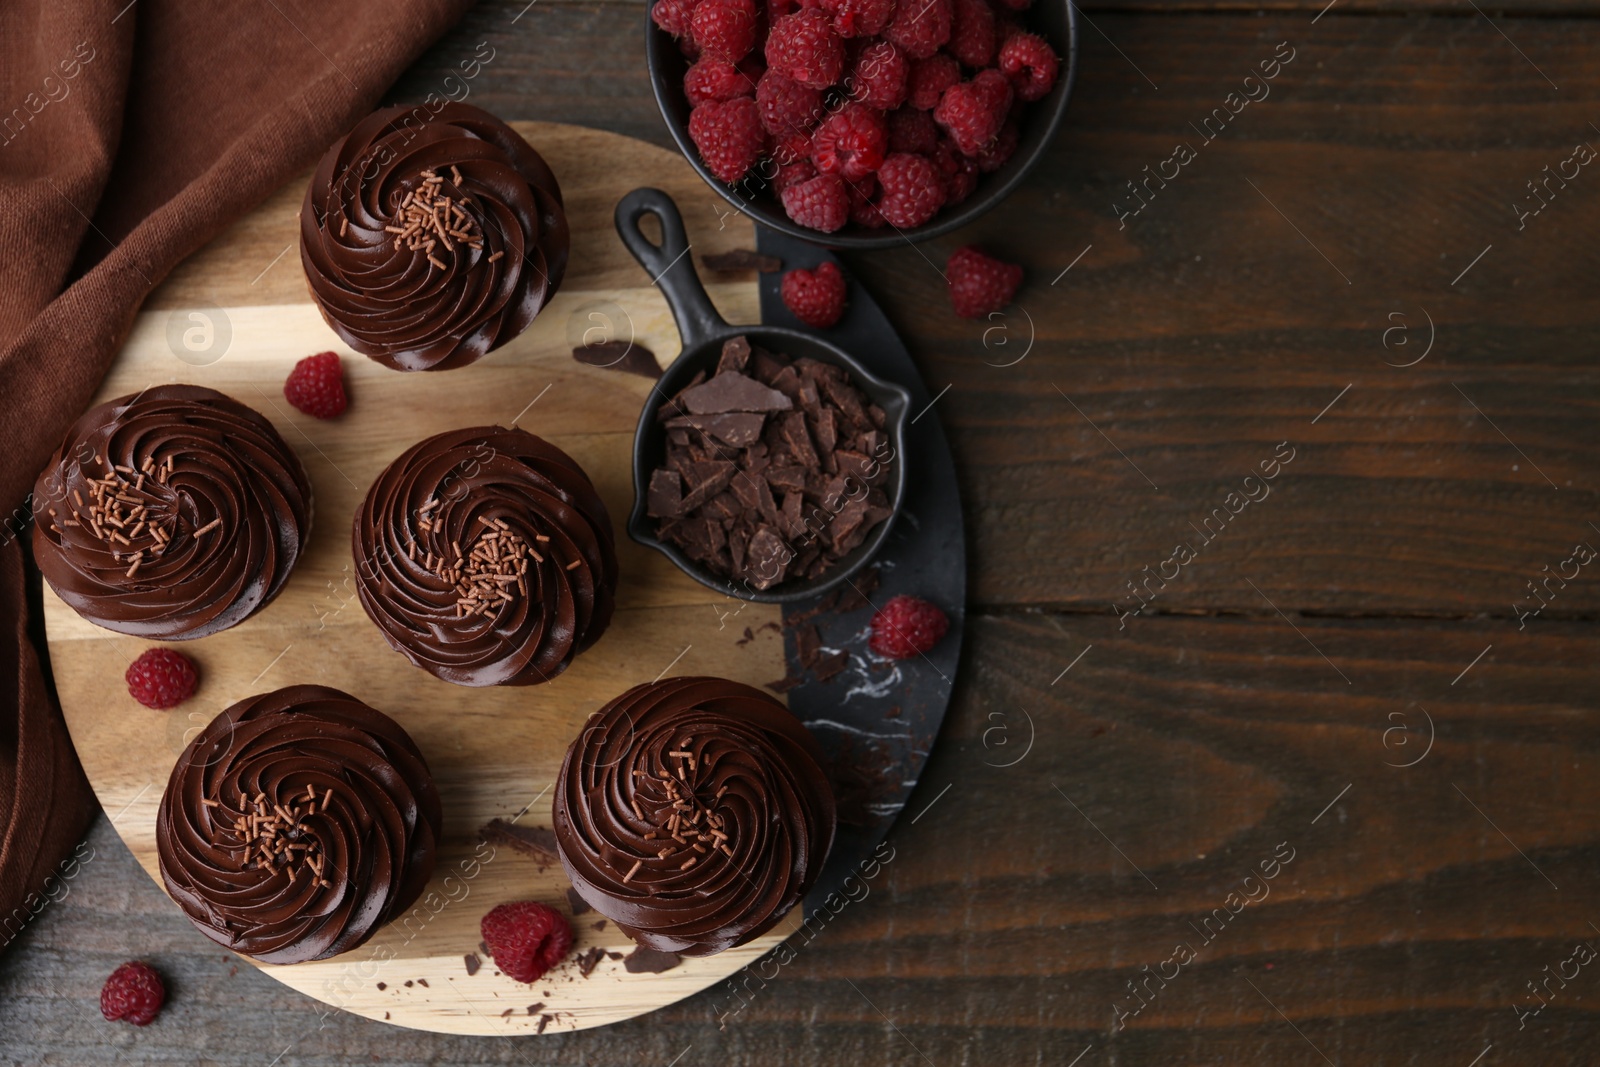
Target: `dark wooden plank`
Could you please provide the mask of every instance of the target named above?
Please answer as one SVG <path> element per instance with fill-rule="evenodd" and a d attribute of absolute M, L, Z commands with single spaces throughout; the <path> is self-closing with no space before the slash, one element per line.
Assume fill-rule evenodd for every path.
<path fill-rule="evenodd" d="M 741 1001 L 725 985 L 637 1021 L 585 1033 L 504 1043 L 409 1033 L 322 1009 L 221 953 L 193 933 L 100 821 L 83 872 L 0 962 L 0 1062 L 103 1062 L 107 1042 L 132 1063 L 210 1062 L 279 1063 L 422 1062 L 667 1064 L 811 1062 L 950 1063 L 1063 1063 L 1091 1044 L 1083 1063 L 1323 1063 L 1276 1008 L 1336 1063 L 1466 1064 L 1491 1042 L 1495 1064 L 1561 1062 L 1597 1024 L 1589 970 L 1522 1031 L 1512 1005 L 1537 1003 L 1524 988 L 1596 932 L 1595 864 L 1600 860 L 1600 726 L 1586 710 L 1600 681 L 1592 624 L 1560 624 L 1539 635 L 1507 638 L 1495 622 L 1297 620 L 1305 639 L 1280 620 L 1150 618 L 1121 635 L 1109 619 L 979 618 L 950 721 L 870 893 L 798 945 L 795 961 L 751 978 Z M 148 1031 L 103 1025 L 93 1014 L 101 978 L 128 956 L 149 957 L 174 979 L 174 1001 Z M 1114 1007 L 1136 1005 L 1126 986 L 1161 964 L 1184 941 L 1198 956 L 1118 1031 Z M 1262 861 L 1294 851 L 1258 901 L 1195 932 Z M 1426 737 L 1419 704 L 1436 724 L 1433 749 L 1412 767 Z M 1353 680 L 1347 686 L 1305 641 L 1307 637 Z M 1488 642 L 1494 650 L 1454 680 Z"/>
<path fill-rule="evenodd" d="M 1597 338 L 1600 202 L 1581 176 L 1520 233 L 1511 202 L 1586 135 L 1600 95 L 1600 69 L 1589 62 L 1600 27 L 1588 21 L 1517 21 L 1510 43 L 1480 18 L 1133 17 L 1104 14 L 1085 35 L 1082 72 L 1064 132 L 1038 173 L 1005 205 L 960 234 L 922 247 L 848 257 L 854 270 L 889 309 L 941 400 L 970 500 L 975 600 L 1102 611 L 1163 559 L 1284 439 L 1298 457 L 1261 506 L 1245 511 L 1150 610 L 1268 610 L 1252 581 L 1282 606 L 1337 613 L 1509 614 L 1528 583 L 1594 533 L 1597 376 L 1586 354 Z M 513 27 L 504 6 L 487 5 L 404 80 L 396 95 L 417 95 L 440 83 L 456 57 L 489 39 L 498 55 L 473 84 L 473 100 L 500 112 L 591 122 L 666 141 L 630 38 L 640 29 L 626 6 L 557 4 L 535 8 Z M 967 323 L 950 315 L 937 268 L 956 245 L 978 240 L 1031 270 L 1015 309 L 996 322 Z M 1295 51 L 1263 101 L 1250 105 L 1209 145 L 1192 130 L 1284 41 Z M 1167 159 L 1182 140 L 1199 155 L 1122 229 L 1115 205 L 1134 202 L 1125 184 Z M 1579 582 L 1559 594 L 1548 613 L 1590 616 L 1600 607 L 1600 583 Z M 1424 350 L 1430 316 L 1434 349 L 1417 367 L 1393 368 Z M 1010 362 L 1031 330 L 1035 343 L 1023 363 Z M 1313 426 L 1312 420 L 1348 384 L 1351 391 Z M 1449 283 L 1492 244 L 1456 287 Z"/>

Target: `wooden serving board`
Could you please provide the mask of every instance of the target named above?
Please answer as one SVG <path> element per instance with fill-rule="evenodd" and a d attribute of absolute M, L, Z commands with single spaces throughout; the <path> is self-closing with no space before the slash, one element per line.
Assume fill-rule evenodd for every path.
<path fill-rule="evenodd" d="M 512 850 L 479 845 L 479 829 L 496 816 L 531 827 L 550 827 L 550 790 L 566 746 L 592 711 L 631 685 L 669 674 L 713 674 L 760 685 L 786 674 L 777 607 L 726 600 L 682 575 L 665 558 L 630 542 L 621 529 L 631 504 L 630 455 L 635 420 L 652 384 L 642 377 L 579 365 L 570 354 L 574 343 L 630 334 L 667 364 L 680 345 L 666 303 L 614 234 L 615 201 L 637 185 L 656 185 L 677 198 L 697 255 L 755 245 L 751 223 L 728 210 L 676 154 L 613 134 L 562 125 L 516 124 L 559 175 L 572 227 L 571 267 L 559 295 L 520 338 L 468 368 L 422 375 L 391 372 L 343 347 L 308 298 L 298 255 L 297 214 L 308 175 L 298 178 L 183 264 L 150 298 L 96 402 L 172 381 L 206 384 L 268 416 L 303 460 L 315 490 L 315 516 L 307 551 L 272 605 L 232 630 L 180 646 L 199 663 L 201 688 L 186 704 L 167 712 L 147 710 L 130 699 L 121 675 L 148 644 L 86 623 L 45 589 L 45 615 L 56 684 L 77 751 L 108 817 L 146 870 L 159 881 L 154 832 L 157 808 L 171 768 L 186 743 L 220 710 L 244 696 L 299 682 L 341 687 L 395 718 L 411 733 L 430 761 L 443 798 L 446 831 L 433 882 L 411 913 L 350 953 L 329 961 L 260 969 L 311 997 L 370 1018 L 438 1032 L 492 1035 L 583 1029 L 649 1012 L 705 987 L 764 954 L 792 929 L 798 916 L 753 944 L 657 974 L 627 972 L 621 959 L 606 958 L 584 979 L 575 957 L 594 946 L 627 954 L 633 943 L 591 911 L 574 919 L 574 956 L 531 988 L 497 973 L 490 960 L 469 977 L 464 954 L 479 952 L 479 919 L 497 903 L 531 897 L 569 911 L 561 868 Z M 351 579 L 350 518 L 370 483 L 390 460 L 423 436 L 463 426 L 513 423 L 558 443 L 586 468 L 607 503 L 617 532 L 622 577 L 615 620 L 601 641 L 553 683 L 529 688 L 468 689 L 437 681 L 390 649 L 357 602 Z M 330 348 L 343 354 L 352 405 L 337 421 L 321 422 L 288 407 L 281 386 L 296 359 Z M 711 296 L 730 322 L 759 320 L 756 278 L 746 274 L 712 278 Z M 736 645 L 747 626 L 757 637 Z"/>

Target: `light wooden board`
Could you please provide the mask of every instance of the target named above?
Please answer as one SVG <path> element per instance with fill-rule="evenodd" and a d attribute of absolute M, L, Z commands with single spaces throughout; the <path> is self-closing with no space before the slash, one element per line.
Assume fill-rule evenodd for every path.
<path fill-rule="evenodd" d="M 230 631 L 180 646 L 198 662 L 203 682 L 193 699 L 168 713 L 143 709 L 128 696 L 121 673 L 149 643 L 89 625 L 46 590 L 45 612 L 56 683 L 74 742 L 105 811 L 143 866 L 159 882 L 153 827 L 164 785 L 181 749 L 217 712 L 242 697 L 297 682 L 341 687 L 399 720 L 426 753 L 443 797 L 446 833 L 434 879 L 412 913 L 357 950 L 326 962 L 260 968 L 273 977 L 332 1006 L 405 1026 L 451 1033 L 526 1034 L 540 1025 L 526 1007 L 543 1001 L 549 1033 L 595 1026 L 653 1010 L 707 986 L 770 950 L 784 933 L 658 975 L 626 973 L 621 961 L 605 959 L 586 980 L 572 959 L 531 987 L 497 974 L 491 961 L 469 978 L 463 956 L 478 949 L 480 917 L 499 902 L 533 898 L 568 909 L 560 864 L 541 866 L 523 854 L 477 846 L 478 829 L 496 816 L 548 828 L 551 787 L 565 748 L 592 710 L 633 684 L 668 674 L 713 674 L 759 684 L 785 675 L 781 634 L 762 625 L 779 619 L 778 608 L 725 600 L 682 575 L 663 557 L 627 541 L 621 527 L 632 503 L 630 459 L 634 422 L 651 385 L 644 378 L 576 364 L 572 340 L 608 316 L 614 329 L 629 330 L 665 364 L 680 350 L 667 305 L 614 235 L 612 207 L 630 188 L 649 183 L 673 193 L 683 210 L 696 255 L 754 245 L 750 225 L 727 210 L 676 154 L 612 134 L 552 124 L 518 124 L 561 180 L 573 230 L 572 266 L 561 291 L 524 335 L 470 367 L 429 375 L 391 372 L 343 347 L 308 300 L 298 256 L 297 219 L 305 175 L 184 263 L 152 296 L 100 392 L 103 400 L 167 382 L 196 382 L 225 392 L 268 416 L 302 458 L 315 490 L 315 517 L 306 553 L 275 603 Z M 622 577 L 615 620 L 602 640 L 553 683 L 530 688 L 466 689 L 435 680 L 390 649 L 359 605 L 351 582 L 350 519 L 366 488 L 389 461 L 421 437 L 461 426 L 515 422 L 565 448 L 587 469 L 605 500 L 617 532 Z M 291 409 L 282 398 L 282 382 L 296 359 L 329 348 L 344 354 L 351 409 L 339 419 L 324 423 Z M 730 322 L 758 319 L 755 275 L 724 276 L 710 290 Z M 632 943 L 592 911 L 574 920 L 575 954 L 593 946 L 628 953 Z M 755 640 L 737 645 L 746 627 L 760 631 Z"/>

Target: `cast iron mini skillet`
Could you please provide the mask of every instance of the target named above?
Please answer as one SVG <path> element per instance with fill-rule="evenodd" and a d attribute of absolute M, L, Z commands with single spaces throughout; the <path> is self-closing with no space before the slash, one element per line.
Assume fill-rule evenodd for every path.
<path fill-rule="evenodd" d="M 643 407 L 636 430 L 633 459 L 634 505 L 626 528 L 633 540 L 662 552 L 682 570 L 709 588 L 746 601 L 785 603 L 807 599 L 838 585 L 864 567 L 883 545 L 902 507 L 907 477 L 907 460 L 902 443 L 911 396 L 904 387 L 875 377 L 847 352 L 812 332 L 765 325 L 729 325 L 712 305 L 691 260 L 684 224 L 673 200 L 661 190 L 643 187 L 628 194 L 617 205 L 614 222 L 625 245 L 663 292 L 681 334 L 682 352 L 665 372 Z M 894 452 L 889 479 L 883 486 L 893 513 L 829 571 L 813 579 L 782 582 L 763 591 L 742 580 L 714 575 L 655 534 L 655 521 L 647 515 L 647 488 L 652 472 L 664 463 L 666 436 L 655 415 L 660 404 L 684 388 L 697 370 L 714 371 L 725 341 L 740 334 L 756 345 L 793 358 L 807 357 L 845 367 L 860 389 L 888 415 L 885 429 Z M 641 229 L 640 222 L 646 214 L 655 215 L 661 225 L 662 245 L 656 246 Z"/>

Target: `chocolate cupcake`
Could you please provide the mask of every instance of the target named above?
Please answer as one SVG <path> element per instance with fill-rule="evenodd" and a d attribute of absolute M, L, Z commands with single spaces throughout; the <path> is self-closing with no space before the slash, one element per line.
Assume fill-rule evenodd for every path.
<path fill-rule="evenodd" d="M 431 875 L 442 824 L 439 796 L 424 758 L 406 732 L 393 720 L 340 690 L 302 684 L 241 700 L 216 717 L 181 754 L 162 798 L 157 823 L 158 862 L 165 887 L 196 927 L 223 947 L 267 963 L 287 964 L 327 958 L 354 948 L 417 900 Z"/>
<path fill-rule="evenodd" d="M 561 449 L 519 428 L 481 427 L 442 433 L 418 443 L 393 461 L 372 485 L 353 523 L 353 549 L 360 602 L 391 645 L 420 667 L 449 682 L 469 686 L 538 684 L 554 678 L 603 634 L 612 618 L 618 567 L 610 515 L 583 469 Z"/>
<path fill-rule="evenodd" d="M 37 481 L 33 496 L 41 516 L 33 535 L 34 558 L 56 595 L 86 619 L 114 631 L 153 639 L 178 640 L 202 637 L 235 625 L 270 602 L 286 581 L 311 530 L 312 490 L 300 461 L 264 416 L 213 389 L 186 385 L 162 385 L 97 406 L 80 418 Z"/>
<path fill-rule="evenodd" d="M 467 365 L 519 335 L 558 290 L 567 265 L 570 237 L 559 184 L 543 158 L 507 124 L 476 107 L 449 102 L 432 115 L 426 107 L 395 106 L 370 115 L 327 152 L 313 175 L 301 213 L 301 258 L 311 292 L 331 328 L 354 349 L 396 370 L 441 370 Z"/>
<path fill-rule="evenodd" d="M 750 941 L 771 928 L 811 889 L 827 858 L 835 832 L 835 801 L 821 766 L 821 751 L 808 731 L 780 702 L 750 686 L 717 678 L 688 676 L 635 686 L 602 708 L 568 749 L 556 784 L 553 819 L 561 861 L 579 896 L 645 948 L 688 956 L 707 956 Z"/>

